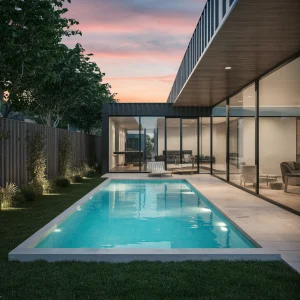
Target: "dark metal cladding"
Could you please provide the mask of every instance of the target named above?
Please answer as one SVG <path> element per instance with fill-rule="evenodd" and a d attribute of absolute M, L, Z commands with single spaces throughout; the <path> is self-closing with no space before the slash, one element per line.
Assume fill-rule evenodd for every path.
<path fill-rule="evenodd" d="M 211 113 L 211 107 L 175 107 L 170 103 L 115 103 L 111 104 L 104 104 L 102 107 L 102 115 L 111 116 L 146 116 L 179 117 L 210 117 Z"/>

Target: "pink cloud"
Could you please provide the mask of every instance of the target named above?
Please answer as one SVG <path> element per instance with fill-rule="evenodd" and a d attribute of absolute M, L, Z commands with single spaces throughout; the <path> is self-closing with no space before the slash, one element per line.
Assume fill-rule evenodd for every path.
<path fill-rule="evenodd" d="M 123 34 L 126 33 L 134 33 L 136 34 L 146 32 L 157 32 L 161 33 L 163 32 L 177 34 L 185 34 L 190 31 L 196 24 L 195 19 L 183 17 L 179 15 L 174 16 L 150 16 L 134 18 L 129 20 L 121 24 L 117 21 L 116 23 L 103 20 L 96 21 L 87 21 L 81 22 L 77 28 L 81 30 L 83 33 L 97 33 L 101 32 L 106 34 L 111 33 Z"/>
<path fill-rule="evenodd" d="M 118 99 L 122 102 L 158 102 L 166 102 L 169 92 L 174 80 L 175 75 L 165 75 L 167 76 L 143 77 L 117 78 L 104 78 L 104 83 L 108 82 L 112 87 L 112 92 L 117 94 L 116 99 Z"/>
<path fill-rule="evenodd" d="M 129 50 L 118 49 L 114 50 L 92 51 L 94 59 L 95 58 L 104 58 L 125 59 L 129 59 L 146 58 L 154 60 L 178 61 L 180 61 L 180 60 L 182 56 L 182 51 L 175 52 L 171 53 L 164 53 L 160 51 L 147 51 L 147 49 L 144 50 L 134 51 L 134 49 L 130 50 Z"/>
<path fill-rule="evenodd" d="M 157 81 L 170 83 L 171 82 L 172 84 L 175 78 L 175 75 L 168 75 L 166 76 L 146 77 L 138 77 L 120 78 L 113 78 L 115 77 L 108 78 L 110 77 L 105 78 L 104 82 L 122 81 L 147 81 L 147 82 L 155 80 Z"/>

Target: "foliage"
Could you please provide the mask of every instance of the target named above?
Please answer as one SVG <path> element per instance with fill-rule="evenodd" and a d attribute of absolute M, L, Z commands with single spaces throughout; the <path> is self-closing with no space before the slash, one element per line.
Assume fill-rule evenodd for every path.
<path fill-rule="evenodd" d="M 40 132 L 28 132 L 26 140 L 27 140 L 27 161 L 26 161 L 28 181 L 34 187 L 37 194 L 42 194 L 47 191 L 48 183 L 47 179 L 45 178 L 46 164 L 46 157 L 44 151 L 46 142 L 46 138 L 44 134 Z"/>
<path fill-rule="evenodd" d="M 113 103 L 117 101 L 115 98 L 115 94 L 111 94 L 110 89 L 110 85 L 106 84 L 100 84 L 95 82 L 94 85 L 90 84 L 88 88 L 84 91 L 84 95 L 80 97 L 80 101 L 78 101 L 78 105 L 75 105 L 70 108 L 68 115 L 66 115 L 66 121 L 72 126 L 86 133 L 91 134 L 95 134 L 101 129 L 102 115 L 102 105 L 106 103 Z M 100 81 L 102 81 L 103 73 L 102 76 Z"/>
<path fill-rule="evenodd" d="M 14 207 L 14 198 L 17 194 L 19 191 L 18 187 L 13 183 L 6 183 L 5 187 L 0 188 L 0 209 L 3 208 Z"/>
<path fill-rule="evenodd" d="M 152 137 L 148 136 L 150 135 L 146 135 L 146 153 L 147 157 L 151 157 L 152 154 L 154 150 L 154 140 L 150 138 Z"/>
<path fill-rule="evenodd" d="M 21 192 L 26 201 L 34 201 L 36 198 L 37 194 L 36 194 L 34 186 L 30 185 L 26 185 L 28 186 L 22 186 L 21 188 Z"/>
<path fill-rule="evenodd" d="M 94 169 L 90 169 L 89 171 L 85 173 L 85 177 L 90 178 L 97 176 L 96 175 L 96 173 Z"/>
<path fill-rule="evenodd" d="M 72 176 L 72 182 L 75 183 L 79 183 L 83 182 L 83 179 L 81 175 L 77 174 L 77 175 Z"/>
<path fill-rule="evenodd" d="M 72 147 L 71 142 L 68 136 L 66 135 L 65 135 L 60 138 L 59 143 L 59 175 L 62 177 L 70 178 L 72 175 Z"/>
<path fill-rule="evenodd" d="M 98 131 L 101 126 L 102 104 L 116 101 L 110 91 L 110 85 L 101 83 L 104 75 L 95 62 L 90 61 L 91 54 L 85 54 L 85 49 L 78 43 L 73 49 L 61 43 L 63 38 L 81 34 L 80 30 L 73 30 L 71 26 L 80 24 L 75 20 L 63 17 L 69 10 L 63 5 L 71 0 L 49 0 L 45 1 L 35 0 L 2 0 L 0 4 L 0 40 L 6 42 L 0 43 L 0 102 L 3 97 L 4 91 L 9 90 L 9 102 L 6 111 L 17 110 L 36 117 L 36 119 L 51 127 L 57 127 L 60 123 L 69 124 L 78 129 L 88 133 Z"/>
<path fill-rule="evenodd" d="M 87 178 L 94 177 L 96 174 L 95 169 L 90 167 L 85 161 L 83 164 L 82 162 L 82 165 L 80 169 L 80 173 L 82 177 L 89 177 Z"/>
<path fill-rule="evenodd" d="M 56 177 L 58 178 L 54 179 L 54 183 L 56 187 L 62 187 L 64 188 L 69 186 L 70 184 L 70 180 L 68 178 L 60 177 Z"/>
<path fill-rule="evenodd" d="M 23 195 L 19 190 L 13 197 L 13 204 L 12 202 L 13 207 L 21 207 L 25 201 L 25 199 Z"/>
<path fill-rule="evenodd" d="M 52 53 L 56 46 L 61 42 L 63 37 L 82 34 L 78 31 L 71 30 L 71 26 L 79 23 L 75 20 L 62 17 L 68 10 L 63 7 L 65 0 L 50 0 L 46 1 L 34 0 L 1 0 L 0 7 L 0 39 L 2 42 L 0 44 L 0 101 L 3 96 L 3 91 L 7 90 L 11 93 L 9 99 L 14 103 L 18 104 L 18 100 L 15 96 L 22 93 L 27 90 L 33 85 L 37 85 L 45 80 L 42 76 L 55 59 Z"/>

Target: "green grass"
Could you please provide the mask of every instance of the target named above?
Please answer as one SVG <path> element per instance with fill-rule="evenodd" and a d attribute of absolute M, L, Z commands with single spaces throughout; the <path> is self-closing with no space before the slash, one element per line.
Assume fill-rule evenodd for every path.
<path fill-rule="evenodd" d="M 26 299 L 30 300 L 55 299 L 178 299 L 223 299 L 287 299 L 291 300 L 300 299 L 300 275 L 295 272 L 282 262 L 197 262 L 165 263 L 135 262 L 127 264 L 89 263 L 66 262 L 56 263 L 37 262 L 29 263 L 8 262 L 6 254 L 100 183 L 102 179 L 94 178 L 61 190 L 61 194 L 57 195 L 42 196 L 33 202 L 28 202 L 23 209 L 0 211 L 0 299 Z"/>

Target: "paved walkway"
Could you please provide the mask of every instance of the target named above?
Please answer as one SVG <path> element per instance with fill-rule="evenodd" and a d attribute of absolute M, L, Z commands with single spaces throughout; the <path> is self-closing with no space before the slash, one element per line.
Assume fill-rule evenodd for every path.
<path fill-rule="evenodd" d="M 300 272 L 300 217 L 272 204 L 257 197 L 247 193 L 224 182 L 210 175 L 174 175 L 173 179 L 186 179 L 246 233 L 260 245 L 264 247 L 272 248 L 280 253 L 283 260 L 287 262 L 291 267 Z M 111 174 L 104 175 L 103 177 L 131 179 L 137 179 L 148 178 L 147 174 Z"/>

